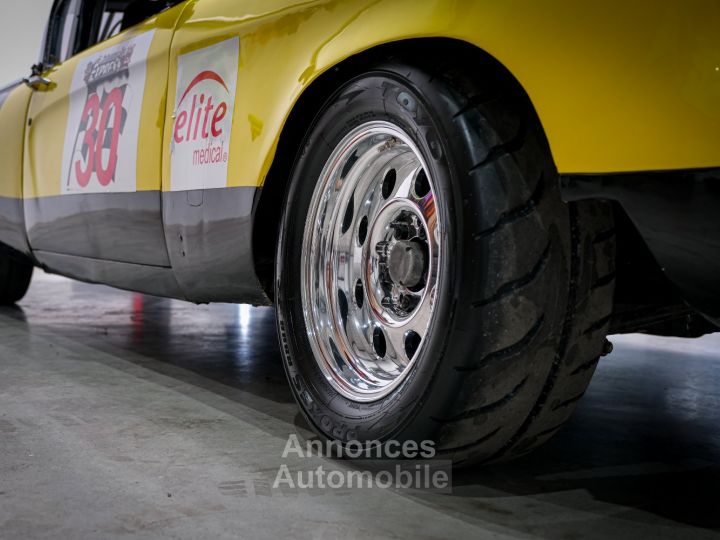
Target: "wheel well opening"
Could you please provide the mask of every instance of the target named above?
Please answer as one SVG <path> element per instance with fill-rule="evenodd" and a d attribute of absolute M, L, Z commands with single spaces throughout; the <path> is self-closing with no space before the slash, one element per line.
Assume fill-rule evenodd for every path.
<path fill-rule="evenodd" d="M 342 85 L 382 61 L 403 60 L 421 64 L 430 71 L 446 67 L 448 62 L 455 62 L 486 76 L 495 84 L 523 96 L 528 100 L 530 108 L 535 110 L 521 85 L 507 69 L 493 57 L 478 47 L 462 41 L 444 38 L 423 38 L 389 43 L 372 48 L 344 60 L 318 77 L 302 94 L 291 111 L 283 128 L 272 164 L 264 183 L 256 199 L 253 229 L 253 255 L 256 272 L 268 297 L 274 300 L 274 267 L 279 229 L 282 220 L 283 206 L 293 167 L 304 140 L 322 107 Z"/>
<path fill-rule="evenodd" d="M 698 337 L 718 330 L 717 326 L 710 322 L 683 300 L 681 293 L 666 275 L 645 241 L 621 204 L 613 201 L 616 242 L 616 282 L 613 314 L 609 330 L 609 334 L 642 333 L 664 336 L 689 337 Z"/>

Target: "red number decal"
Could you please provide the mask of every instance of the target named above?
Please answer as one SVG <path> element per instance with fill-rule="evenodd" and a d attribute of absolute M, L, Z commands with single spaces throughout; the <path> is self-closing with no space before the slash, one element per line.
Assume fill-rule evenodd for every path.
<path fill-rule="evenodd" d="M 75 164 L 75 172 L 79 186 L 83 188 L 89 184 L 94 172 L 97 176 L 99 183 L 103 186 L 109 186 L 115 174 L 118 158 L 118 145 L 120 136 L 123 110 L 122 106 L 124 95 L 123 90 L 119 87 L 114 89 L 101 100 L 96 93 L 90 94 L 81 117 L 81 125 L 85 125 L 85 133 L 83 141 L 83 147 L 87 147 L 87 156 L 84 169 L 82 159 L 78 159 Z M 105 148 L 105 143 L 108 133 L 108 126 L 112 119 L 109 147 Z M 106 164 L 103 158 L 103 150 L 108 151 Z"/>
<path fill-rule="evenodd" d="M 115 173 L 117 162 L 118 145 L 122 118 L 122 109 L 123 93 L 120 88 L 114 88 L 111 93 L 104 98 L 102 116 L 99 128 L 99 135 L 96 144 L 96 163 L 98 180 L 102 186 L 107 186 L 112 180 Z M 103 165 L 103 153 L 104 141 L 107 136 L 108 124 L 112 110 L 113 120 L 107 167 Z"/>
<path fill-rule="evenodd" d="M 87 187 L 95 167 L 94 162 L 95 160 L 97 136 L 96 124 L 98 120 L 100 108 L 100 101 L 97 94 L 93 93 L 88 99 L 82 115 L 82 124 L 85 125 L 85 134 L 83 142 L 83 146 L 87 146 L 87 151 L 86 166 L 83 171 L 81 160 L 78 160 L 75 164 L 75 170 L 78 184 L 82 187 Z"/>

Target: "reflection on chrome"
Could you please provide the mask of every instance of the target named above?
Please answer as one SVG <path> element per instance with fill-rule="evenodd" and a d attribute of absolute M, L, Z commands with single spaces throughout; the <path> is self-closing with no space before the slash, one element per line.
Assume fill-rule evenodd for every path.
<path fill-rule="evenodd" d="M 302 292 L 306 326 L 314 354 L 328 381 L 343 395 L 357 401 L 372 401 L 386 396 L 406 378 L 419 357 L 434 311 L 434 297 L 438 280 L 440 229 L 435 202 L 436 190 L 420 152 L 410 137 L 388 122 L 370 122 L 359 127 L 346 136 L 332 154 L 319 179 L 311 204 L 303 240 Z"/>

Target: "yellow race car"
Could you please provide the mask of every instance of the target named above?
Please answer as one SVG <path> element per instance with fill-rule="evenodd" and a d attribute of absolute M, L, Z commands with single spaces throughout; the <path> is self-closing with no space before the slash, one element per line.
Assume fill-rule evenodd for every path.
<path fill-rule="evenodd" d="M 36 267 L 86 281 L 201 303 L 218 301 L 276 305 L 282 352 L 291 387 L 308 421 L 321 436 L 340 443 L 432 440 L 440 453 L 460 464 L 510 458 L 541 444 L 563 425 L 586 389 L 599 358 L 610 351 L 607 332 L 648 332 L 692 337 L 713 330 L 720 319 L 720 60 L 720 4 L 697 0 L 687 2 L 412 0 L 55 0 L 40 58 L 28 77 L 0 92 L 0 304 L 20 301 Z"/>

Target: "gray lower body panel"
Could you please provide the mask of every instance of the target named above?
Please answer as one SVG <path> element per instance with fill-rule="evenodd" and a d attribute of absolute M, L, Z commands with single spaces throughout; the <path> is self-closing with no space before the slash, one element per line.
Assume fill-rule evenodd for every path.
<path fill-rule="evenodd" d="M 270 303 L 262 288 L 255 272 L 252 245 L 253 211 L 256 187 L 236 187 L 230 188 L 183 192 L 163 192 L 163 210 L 168 252 L 172 267 L 179 284 L 189 300 L 196 302 L 233 302 L 266 305 Z"/>
<path fill-rule="evenodd" d="M 119 262 L 86 258 L 70 255 L 40 251 L 35 251 L 35 255 L 42 265 L 52 272 L 60 273 L 68 277 L 91 283 L 96 283 L 127 290 L 170 298 L 185 299 L 172 271 L 170 268 L 157 267 Z"/>
<path fill-rule="evenodd" d="M 26 254 L 30 254 L 30 250 L 26 233 L 23 210 L 23 201 L 19 199 L 0 197 L 0 242 L 17 250 Z"/>
<path fill-rule="evenodd" d="M 0 241 L 19 249 L 29 243 L 38 262 L 50 271 L 77 279 L 160 296 L 184 299 L 199 303 L 226 302 L 266 305 L 270 303 L 255 272 L 252 244 L 253 212 L 257 189 L 252 186 L 187 192 L 70 195 L 27 200 L 23 201 L 0 198 Z"/>
<path fill-rule="evenodd" d="M 96 259 L 154 266 L 170 266 L 161 218 L 160 193 L 156 191 L 149 192 L 66 195 L 25 200 L 25 217 L 31 249 Z"/>

